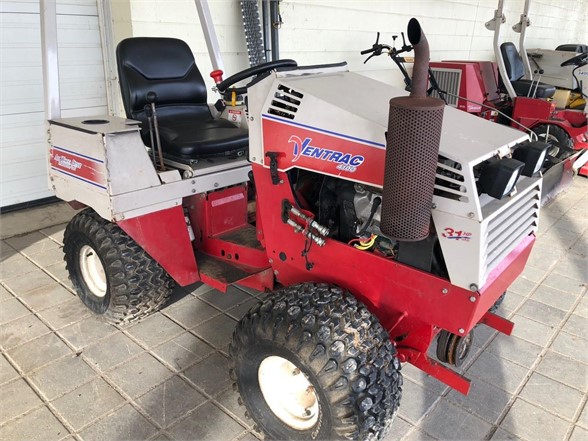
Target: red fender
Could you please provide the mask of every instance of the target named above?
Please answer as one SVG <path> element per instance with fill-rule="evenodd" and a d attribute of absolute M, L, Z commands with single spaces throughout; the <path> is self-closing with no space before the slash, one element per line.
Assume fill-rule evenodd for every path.
<path fill-rule="evenodd" d="M 200 280 L 194 253 L 187 228 L 182 206 L 175 207 L 151 213 L 141 216 L 118 222 L 118 226 L 122 229 L 132 238 L 155 260 L 159 263 L 180 286 L 185 286 Z"/>

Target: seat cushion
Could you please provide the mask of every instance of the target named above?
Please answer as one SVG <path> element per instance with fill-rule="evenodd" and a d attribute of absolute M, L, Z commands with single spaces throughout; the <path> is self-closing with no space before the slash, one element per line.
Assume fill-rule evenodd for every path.
<path fill-rule="evenodd" d="M 554 95 L 556 90 L 555 86 L 550 85 L 543 83 L 538 84 L 529 80 L 522 79 L 511 82 L 517 96 L 543 98 L 549 98 Z"/>
<path fill-rule="evenodd" d="M 195 159 L 199 157 L 224 155 L 240 150 L 245 150 L 248 145 L 248 131 L 237 127 L 226 119 L 200 118 L 186 118 L 177 116 L 173 118 L 163 118 L 158 121 L 162 150 L 169 155 L 184 159 Z"/>

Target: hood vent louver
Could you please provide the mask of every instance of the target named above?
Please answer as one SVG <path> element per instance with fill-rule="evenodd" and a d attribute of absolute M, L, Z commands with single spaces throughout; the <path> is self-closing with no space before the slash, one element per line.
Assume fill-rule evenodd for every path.
<path fill-rule="evenodd" d="M 487 234 L 485 243 L 484 264 L 486 274 L 489 274 L 520 241 L 521 237 L 525 237 L 537 229 L 538 215 L 540 204 L 540 191 L 538 187 L 536 191 L 527 193 L 525 196 L 520 198 L 488 223 Z"/>
<path fill-rule="evenodd" d="M 280 84 L 275 92 L 269 108 L 268 113 L 293 120 L 304 95 L 299 92 Z"/>
<path fill-rule="evenodd" d="M 434 195 L 464 202 L 468 202 L 467 190 L 464 181 L 464 177 L 461 164 L 455 161 L 449 159 L 439 154 L 434 190 Z"/>

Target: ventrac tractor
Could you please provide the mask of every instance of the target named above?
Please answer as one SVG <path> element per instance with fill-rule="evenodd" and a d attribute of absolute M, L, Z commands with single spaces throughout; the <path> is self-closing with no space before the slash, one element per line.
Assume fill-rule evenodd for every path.
<path fill-rule="evenodd" d="M 475 327 L 484 325 L 509 335 L 514 324 L 490 311 L 522 271 L 536 237 L 542 185 L 541 168 L 549 145 L 530 141 L 525 133 L 445 106 L 443 101 L 425 96 L 428 49 L 418 22 L 412 19 L 407 34 L 417 53 L 412 94 L 349 71 L 346 64 L 302 66 L 291 60 L 272 61 L 247 69 L 222 81 L 216 71 L 216 90 L 230 97 L 235 83 L 253 77 L 245 89 L 247 130 L 210 111 L 205 84 L 187 44 L 178 39 L 141 37 L 123 40 L 117 48 L 118 70 L 126 117 L 58 118 L 50 120 L 50 182 L 58 197 L 85 208 L 74 216 L 65 230 L 64 249 L 67 268 L 81 301 L 95 313 L 116 324 L 130 322 L 162 307 L 174 287 L 203 282 L 223 292 L 232 284 L 268 292 L 265 300 L 245 314 L 235 330 L 230 350 L 230 374 L 253 421 L 271 439 L 379 439 L 386 433 L 399 407 L 402 391 L 401 363 L 409 363 L 465 394 L 471 382 L 455 370 L 468 356 Z"/>

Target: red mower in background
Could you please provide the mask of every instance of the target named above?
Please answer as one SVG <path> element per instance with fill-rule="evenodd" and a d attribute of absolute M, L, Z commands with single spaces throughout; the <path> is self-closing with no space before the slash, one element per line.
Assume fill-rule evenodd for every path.
<path fill-rule="evenodd" d="M 558 109 L 552 98 L 556 91 L 556 87 L 541 82 L 541 69 L 532 72 L 524 46 L 525 30 L 530 24 L 527 16 L 529 1 L 525 2 L 525 9 L 520 22 L 512 28 L 521 34 L 519 52 L 513 43 L 506 42 L 499 46 L 501 24 L 506 21 L 502 11 L 503 1 L 500 0 L 494 18 L 485 24 L 487 28 L 494 31 L 494 48 L 497 62 L 485 61 L 466 61 L 456 60 L 430 63 L 428 92 L 431 96 L 443 99 L 447 104 L 469 113 L 528 132 L 534 137 L 551 144 L 542 172 L 544 176 L 542 202 L 546 203 L 571 184 L 575 172 L 588 176 L 588 151 L 588 135 L 586 110 Z M 379 34 L 368 61 L 373 55 L 388 54 L 403 73 L 407 90 L 411 89 L 411 79 L 402 63 L 413 61 L 399 54 L 412 51 L 412 47 L 404 42 L 400 49 L 379 43 Z M 567 66 L 582 66 L 588 63 L 588 54 L 579 54 L 561 64 Z"/>
<path fill-rule="evenodd" d="M 556 109 L 555 103 L 546 99 L 549 94 L 553 95 L 555 87 L 532 81 L 520 80 L 516 82 L 534 90 L 536 98 L 516 95 L 513 99 L 501 92 L 499 76 L 496 63 L 488 61 L 445 61 L 430 63 L 432 76 L 435 80 L 432 84 L 431 96 L 444 98 L 447 104 L 489 120 L 529 132 L 534 136 L 552 145 L 543 170 L 545 181 L 544 191 L 542 199 L 543 203 L 552 199 L 562 190 L 571 184 L 575 172 L 588 177 L 586 162 L 588 158 L 585 151 L 588 146 L 587 137 L 586 114 L 578 110 L 564 109 Z M 512 54 L 511 49 L 514 49 L 514 60 L 521 60 L 512 43 L 502 45 L 503 50 Z"/>
<path fill-rule="evenodd" d="M 482 61 L 454 61 L 432 62 L 430 66 L 432 74 L 437 80 L 431 83 L 433 87 L 432 95 L 443 97 L 448 104 L 488 119 L 534 133 L 539 138 L 552 144 L 545 170 L 546 174 L 543 201 L 549 200 L 570 183 L 575 171 L 588 177 L 587 161 L 588 134 L 586 110 L 558 109 L 553 98 L 556 92 L 555 86 L 541 82 L 542 69 L 531 69 L 524 42 L 526 30 L 530 25 L 528 15 L 530 0 L 526 1 L 520 20 L 512 29 L 520 35 L 518 51 L 513 43 L 505 42 L 499 45 L 501 25 L 506 21 L 503 11 L 503 0 L 499 1 L 494 17 L 486 23 L 486 28 L 494 32 L 493 44 L 496 62 Z M 564 61 L 561 65 L 579 67 L 588 64 L 588 54 L 578 54 Z"/>

